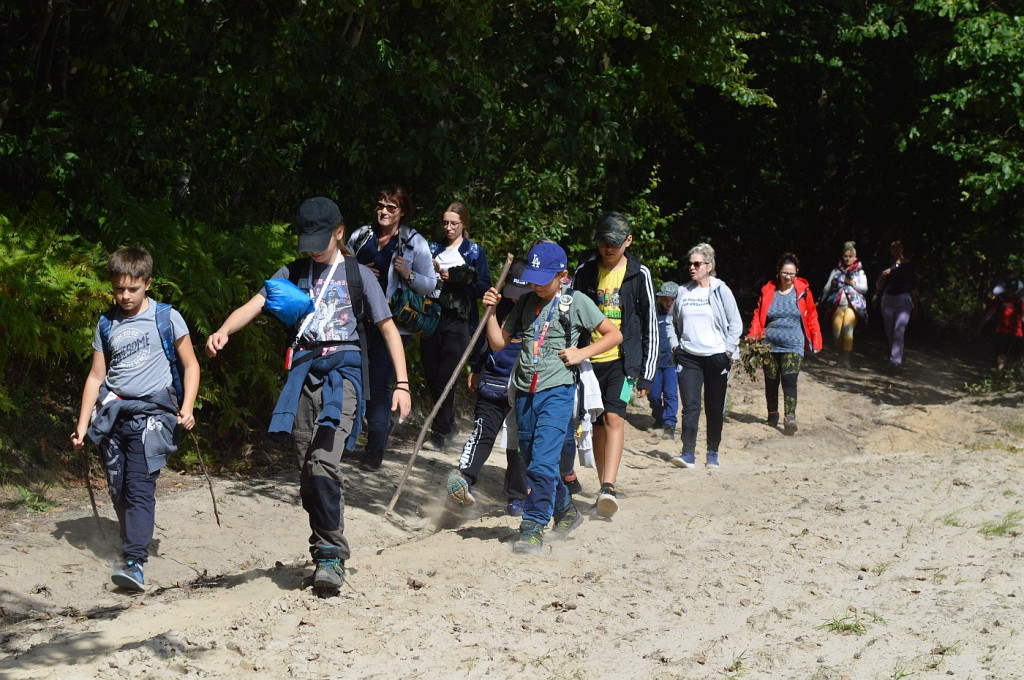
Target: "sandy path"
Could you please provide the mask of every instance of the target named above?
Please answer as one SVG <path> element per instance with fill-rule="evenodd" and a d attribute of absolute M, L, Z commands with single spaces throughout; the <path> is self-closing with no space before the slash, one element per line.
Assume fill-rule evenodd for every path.
<path fill-rule="evenodd" d="M 97 532 L 86 501 L 50 514 L 20 516 L 0 532 L 0 603 L 5 623 L 0 640 L 0 676 L 7 678 L 240 677 L 256 671 L 261 677 L 772 678 L 1024 677 L 1023 542 L 1019 526 L 996 536 L 981 533 L 985 523 L 1024 522 L 1024 420 L 1019 396 L 982 400 L 962 397 L 963 365 L 930 359 L 895 382 L 864 368 L 845 375 L 824 362 L 811 362 L 801 379 L 800 432 L 792 438 L 763 426 L 762 386 L 738 375 L 731 390 L 721 470 L 677 470 L 662 459 L 677 449 L 632 426 L 644 424 L 643 408 L 633 407 L 620 483 L 621 510 L 611 522 L 592 519 L 541 558 L 515 557 L 508 546 L 518 522 L 502 516 L 500 455 L 486 468 L 475 512 L 457 527 L 434 532 L 445 478 L 456 456 L 423 452 L 392 521 L 381 517 L 408 455 L 387 461 L 381 475 L 349 468 L 347 528 L 354 549 L 345 590 L 337 598 L 317 599 L 303 583 L 311 573 L 294 477 L 217 482 L 224 528 L 215 527 L 206 489 L 191 483 L 159 497 L 158 550 L 147 571 L 151 591 L 135 599 L 109 589 L 107 577 L 117 546 Z M 584 470 L 582 503 L 593 503 L 597 477 Z M 106 535 L 117 534 L 109 507 L 103 506 Z"/>

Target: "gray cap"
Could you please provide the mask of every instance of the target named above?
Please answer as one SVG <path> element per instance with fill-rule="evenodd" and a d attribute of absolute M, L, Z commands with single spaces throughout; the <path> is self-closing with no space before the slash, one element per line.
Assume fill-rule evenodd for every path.
<path fill-rule="evenodd" d="M 662 286 L 656 294 L 657 297 L 668 297 L 673 298 L 677 297 L 679 286 L 675 282 L 667 281 L 662 284 Z"/>
<path fill-rule="evenodd" d="M 621 245 L 629 236 L 631 232 L 631 224 L 629 218 L 618 212 L 611 211 L 606 213 L 599 218 L 595 227 L 594 237 L 595 243 L 609 243 L 616 246 Z"/>

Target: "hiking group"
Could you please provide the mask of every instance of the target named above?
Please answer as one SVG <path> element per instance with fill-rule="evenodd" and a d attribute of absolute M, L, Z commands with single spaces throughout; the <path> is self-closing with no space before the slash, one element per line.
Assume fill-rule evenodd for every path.
<path fill-rule="evenodd" d="M 572 499 L 582 488 L 576 473 L 577 462 L 596 469 L 600 486 L 589 514 L 608 521 L 618 511 L 617 474 L 623 454 L 626 408 L 633 397 L 646 400 L 663 439 L 674 440 L 681 401 L 681 453 L 670 462 L 680 468 L 695 468 L 700 412 L 704 407 L 707 468 L 719 468 L 726 393 L 734 360 L 739 358 L 742 322 L 732 290 L 716 276 L 715 249 L 703 242 L 687 251 L 687 283 L 665 282 L 657 289 L 650 271 L 629 249 L 633 239 L 630 219 L 612 211 L 596 220 L 592 254 L 572 274 L 562 245 L 543 239 L 534 242 L 523 260 L 516 261 L 502 290 L 494 289 L 484 248 L 469 238 L 470 214 L 464 203 L 452 202 L 442 213 L 442 240 L 433 244 L 409 225 L 414 204 L 403 187 L 390 184 L 376 193 L 376 222 L 347 234 L 338 205 L 323 196 L 304 201 L 294 219 L 299 258 L 278 269 L 248 301 L 230 313 L 204 344 L 209 358 L 227 350 L 231 336 L 267 311 L 289 327 L 285 379 L 267 433 L 293 447 L 300 469 L 299 495 L 309 523 L 309 549 L 315 565 L 312 584 L 318 594 L 335 594 L 343 584 L 350 550 L 344 529 L 345 492 L 341 460 L 353 461 L 364 421 L 367 431 L 357 460 L 364 470 L 377 470 L 386 456 L 389 433 L 412 409 L 406 345 L 419 335 L 424 375 L 433 401 L 441 400 L 428 442 L 436 451 L 449 448 L 457 435 L 451 394 L 443 389 L 457 371 L 479 320 L 479 304 L 493 309 L 470 356 L 468 386 L 476 395 L 472 427 L 445 487 L 451 509 L 475 504 L 473 488 L 494 445 L 506 449 L 506 513 L 522 518 L 514 553 L 541 554 L 546 540 L 564 538 L 584 522 L 587 514 Z M 115 585 L 135 592 L 145 590 L 143 571 L 154 526 L 156 480 L 183 427 L 191 430 L 201 372 L 185 322 L 177 311 L 148 297 L 154 261 L 143 248 L 131 247 L 114 252 L 108 266 L 116 304 L 97 323 L 89 372 L 72 441 L 81 450 L 87 438 L 100 447 L 123 544 L 123 562 L 111 577 Z M 767 424 L 779 426 L 778 388 L 782 387 L 784 434 L 796 433 L 797 378 L 805 350 L 820 351 L 822 344 L 816 304 L 794 253 L 783 254 L 772 280 L 762 288 L 745 343 L 760 347 L 766 388 Z M 863 300 L 853 244 L 849 244 L 825 291 L 823 309 L 831 309 L 834 338 L 847 362 L 853 323 Z M 891 287 L 897 267 L 903 271 L 897 294 L 917 303 L 912 270 L 897 259 L 885 274 Z M 899 321 L 906 305 L 900 297 L 891 316 Z"/>

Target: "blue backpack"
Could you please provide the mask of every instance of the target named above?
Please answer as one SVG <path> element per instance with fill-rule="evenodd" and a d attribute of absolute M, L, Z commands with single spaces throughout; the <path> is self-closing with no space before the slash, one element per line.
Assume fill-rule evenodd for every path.
<path fill-rule="evenodd" d="M 184 366 L 175 348 L 175 340 L 170 315 L 172 308 L 170 304 L 157 302 L 155 312 L 156 325 L 164 353 L 169 363 L 173 390 L 176 402 L 179 407 L 183 404 L 184 396 L 183 380 Z M 113 307 L 101 315 L 98 326 L 106 362 L 109 368 L 110 354 L 110 334 L 117 307 Z"/>

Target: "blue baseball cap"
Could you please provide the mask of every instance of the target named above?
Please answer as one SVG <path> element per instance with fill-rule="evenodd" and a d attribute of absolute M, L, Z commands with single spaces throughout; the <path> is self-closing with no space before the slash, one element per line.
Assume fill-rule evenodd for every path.
<path fill-rule="evenodd" d="M 551 242 L 541 242 L 531 248 L 526 259 L 526 267 L 519 278 L 523 283 L 539 285 L 547 285 L 558 275 L 567 269 L 567 257 L 565 252 L 558 244 Z"/>

